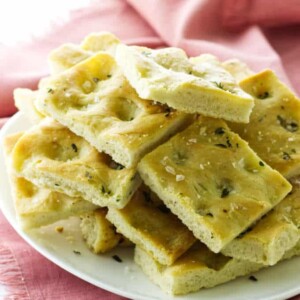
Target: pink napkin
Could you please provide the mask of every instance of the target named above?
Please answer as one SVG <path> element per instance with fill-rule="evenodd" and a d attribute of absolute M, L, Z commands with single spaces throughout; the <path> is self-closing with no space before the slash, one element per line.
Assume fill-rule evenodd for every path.
<path fill-rule="evenodd" d="M 152 47 L 177 46 L 184 48 L 189 55 L 198 55 L 202 53 L 212 53 L 221 59 L 238 58 L 244 61 L 257 71 L 267 68 L 271 68 L 300 95 L 300 4 L 298 0 L 242 0 L 238 1 L 232 0 L 126 0 L 94 0 L 86 7 L 72 12 L 69 21 L 53 27 L 52 31 L 41 37 L 34 38 L 31 42 L 11 47 L 0 46 L 0 127 L 16 110 L 13 104 L 12 92 L 15 87 L 35 88 L 39 79 L 48 74 L 46 58 L 50 50 L 66 42 L 79 42 L 88 33 L 104 30 L 113 32 L 125 42 L 131 44 L 139 44 Z M 18 237 L 0 213 L 0 283 L 6 286 L 9 295 L 6 299 L 109 299 L 114 300 L 123 298 L 95 287 L 71 275 L 45 259 Z M 293 298 L 300 300 L 300 296 Z"/>

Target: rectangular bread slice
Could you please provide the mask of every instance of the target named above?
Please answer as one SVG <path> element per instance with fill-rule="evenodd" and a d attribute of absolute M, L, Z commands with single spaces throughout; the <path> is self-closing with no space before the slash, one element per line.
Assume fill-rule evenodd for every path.
<path fill-rule="evenodd" d="M 293 190 L 270 212 L 254 226 L 228 244 L 222 251 L 223 254 L 229 256 L 239 259 L 249 260 L 254 262 L 261 263 L 268 265 L 273 265 L 279 261 L 287 251 L 295 246 L 300 239 L 300 192 L 299 183 L 293 186 Z"/>
<path fill-rule="evenodd" d="M 174 215 L 168 210 L 160 199 L 154 193 L 142 186 L 134 195 L 126 207 L 120 210 L 112 208 L 108 209 L 107 219 L 116 226 L 117 230 L 134 243 L 148 252 L 156 258 L 161 264 L 170 265 L 192 245 L 196 240 L 191 231 Z"/>
<path fill-rule="evenodd" d="M 80 226 L 82 235 L 87 245 L 95 254 L 104 253 L 109 251 L 117 246 L 129 246 L 133 244 L 128 240 L 121 234 L 117 232 L 115 226 L 106 219 L 107 212 L 107 208 L 99 208 L 99 209 L 86 213 L 81 216 L 81 221 Z"/>
<path fill-rule="evenodd" d="M 199 113 L 203 115 L 218 118 L 222 118 L 230 121 L 247 123 L 254 104 L 252 97 L 244 92 L 239 87 L 235 80 L 231 75 L 213 55 L 204 55 L 189 59 L 183 50 L 176 48 L 167 48 L 155 50 L 146 47 L 130 46 L 121 44 L 117 46 L 116 55 L 116 59 L 129 82 L 134 87 L 141 98 L 158 101 L 176 109 L 190 113 Z"/>
<path fill-rule="evenodd" d="M 136 246 L 134 260 L 140 266 L 145 274 L 149 277 L 151 281 L 159 286 L 164 291 L 169 294 L 177 295 L 181 295 L 197 291 L 203 288 L 209 288 L 229 281 L 241 276 L 250 274 L 266 266 L 245 260 L 240 260 L 227 257 L 221 254 L 215 254 L 208 250 L 204 245 L 199 243 L 189 250 L 171 266 L 165 266 L 160 264 L 149 254 L 141 248 Z M 299 243 L 285 255 L 284 260 L 300 254 L 300 250 Z"/>
<path fill-rule="evenodd" d="M 228 125 L 237 133 L 248 142 L 251 148 L 267 163 L 272 167 L 277 170 L 287 178 L 291 178 L 300 174 L 300 101 L 290 89 L 280 81 L 274 72 L 270 70 L 266 70 L 262 72 L 249 77 L 239 83 L 242 88 L 254 97 L 255 101 L 255 106 L 250 118 L 250 123 L 246 125 L 233 123 Z"/>
<path fill-rule="evenodd" d="M 12 155 L 13 166 L 19 176 L 23 177 L 40 187 L 49 189 L 66 194 L 72 197 L 80 197 L 99 206 L 114 206 L 120 208 L 125 206 L 141 182 L 135 168 L 126 169 L 112 161 L 111 157 L 103 153 L 100 153 L 85 140 L 81 137 L 77 136 L 67 128 L 51 119 L 45 119 L 24 134 L 19 140 L 14 148 Z"/>
<path fill-rule="evenodd" d="M 48 189 L 40 188 L 29 181 L 22 177 L 17 177 L 12 169 L 10 156 L 16 143 L 24 133 L 18 133 L 6 137 L 3 145 L 6 157 L 6 162 L 9 174 L 9 176 L 17 219 L 22 229 L 27 230 L 27 229 L 36 228 L 51 224 L 57 221 L 68 218 L 71 216 L 76 216 L 95 210 L 97 206 L 79 197 L 70 197 L 64 194 L 52 191 Z"/>
<path fill-rule="evenodd" d="M 128 168 L 135 166 L 141 157 L 182 128 L 192 117 L 184 113 L 174 111 L 168 107 L 153 103 L 153 102 L 140 99 L 133 88 L 129 84 L 112 56 L 104 52 L 100 52 L 62 73 L 52 77 L 40 88 L 39 95 L 35 104 L 39 110 L 55 119 L 78 135 L 83 137 L 99 151 L 107 153 L 117 162 Z"/>
<path fill-rule="evenodd" d="M 291 185 L 276 171 L 272 169 L 255 154 L 244 140 L 230 130 L 224 121 L 205 117 L 201 117 L 189 127 L 144 157 L 138 165 L 138 170 L 144 182 L 148 185 L 197 237 L 213 251 L 218 252 L 237 236 L 281 201 L 291 189 Z"/>

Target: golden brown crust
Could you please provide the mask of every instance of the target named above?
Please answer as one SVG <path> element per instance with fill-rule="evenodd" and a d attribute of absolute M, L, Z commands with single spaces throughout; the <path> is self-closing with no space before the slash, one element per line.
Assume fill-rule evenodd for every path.
<path fill-rule="evenodd" d="M 261 160 L 238 135 L 233 133 L 222 120 L 201 117 L 188 128 L 157 148 L 142 159 L 138 166 L 139 171 L 143 180 L 186 225 L 193 231 L 194 235 L 207 245 L 213 251 L 218 252 L 233 239 L 282 200 L 291 189 L 291 185 L 276 171 L 272 169 Z"/>
<path fill-rule="evenodd" d="M 25 133 L 20 139 L 16 145 L 12 155 L 14 168 L 20 175 L 33 182 L 40 187 L 49 188 L 55 191 L 64 193 L 74 197 L 79 196 L 99 206 L 115 206 L 120 208 L 126 205 L 133 193 L 140 183 L 140 181 L 135 169 L 126 169 L 114 163 L 108 155 L 99 152 L 82 138 L 77 136 L 66 128 L 53 120 L 47 119 Z"/>

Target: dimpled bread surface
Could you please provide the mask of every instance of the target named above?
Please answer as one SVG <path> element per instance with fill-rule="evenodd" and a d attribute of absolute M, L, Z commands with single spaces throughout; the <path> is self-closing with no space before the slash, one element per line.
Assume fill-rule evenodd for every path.
<path fill-rule="evenodd" d="M 16 172 L 40 187 L 46 188 L 75 197 L 79 196 L 99 206 L 115 206 L 120 208 L 125 206 L 139 185 L 140 181 L 135 169 L 126 169 L 112 161 L 110 157 L 103 153 L 100 153 L 82 138 L 76 135 L 62 125 L 50 119 L 46 119 L 25 133 L 16 144 L 12 154 L 13 166 Z"/>
<path fill-rule="evenodd" d="M 69 128 L 78 135 L 83 137 L 99 151 L 107 153 L 117 162 L 128 168 L 136 165 L 141 157 L 178 130 L 189 121 L 191 117 L 184 113 L 174 111 L 168 107 L 156 104 L 151 101 L 141 100 L 125 78 L 111 55 L 100 52 L 60 74 L 52 77 L 48 84 L 40 90 L 36 104 L 39 110 L 52 117 Z"/>
<path fill-rule="evenodd" d="M 121 233 L 135 244 L 141 247 L 151 254 L 159 262 L 166 265 L 170 265 L 192 245 L 196 240 L 194 236 L 182 222 L 166 208 L 161 200 L 153 193 L 144 187 L 141 187 L 135 194 L 126 207 L 121 210 L 109 208 L 107 216 L 108 220 L 116 226 L 117 231 Z"/>
<path fill-rule="evenodd" d="M 96 209 L 95 205 L 78 197 L 70 197 L 64 194 L 41 188 L 38 187 L 29 181 L 22 177 L 17 177 L 11 167 L 11 160 L 10 156 L 16 143 L 24 133 L 18 133 L 6 137 L 4 141 L 4 147 L 6 158 L 6 162 L 9 172 L 10 181 L 17 218 L 23 230 L 36 228 L 53 223 L 59 220 L 82 214 Z"/>
<path fill-rule="evenodd" d="M 114 55 L 116 47 L 120 42 L 118 38 L 112 34 L 107 32 L 102 32 L 98 33 L 92 33 L 85 37 L 81 44 L 79 45 L 68 43 L 62 45 L 51 52 L 48 58 L 49 67 L 52 75 L 60 73 L 84 60 L 88 58 L 97 52 L 104 51 Z"/>
<path fill-rule="evenodd" d="M 284 85 L 271 70 L 266 70 L 245 79 L 239 83 L 241 87 L 255 98 L 255 106 L 251 115 L 250 122 L 248 125 L 231 123 L 229 126 L 245 140 L 249 143 L 250 147 L 265 161 L 272 167 L 277 170 L 287 178 L 299 175 L 300 171 L 300 102 L 293 92 Z"/>
<path fill-rule="evenodd" d="M 189 59 L 183 50 L 176 48 L 167 48 L 155 50 L 143 47 L 131 46 L 121 44 L 117 46 L 116 55 L 117 62 L 121 67 L 125 75 L 131 84 L 137 91 L 140 97 L 144 99 L 151 99 L 166 104 L 176 109 L 190 113 L 199 113 L 208 116 L 225 119 L 230 121 L 247 123 L 254 104 L 252 97 L 244 92 L 237 84 L 235 80 L 231 75 L 213 55 L 204 55 L 194 58 Z"/>
<path fill-rule="evenodd" d="M 224 121 L 205 117 L 201 117 L 189 127 L 144 157 L 138 165 L 138 169 L 143 180 L 183 222 L 193 232 L 195 236 L 208 246 L 213 252 L 218 252 L 237 236 L 281 201 L 291 189 L 291 185 L 276 171 L 272 169 L 259 158 L 239 136 L 231 131 Z"/>

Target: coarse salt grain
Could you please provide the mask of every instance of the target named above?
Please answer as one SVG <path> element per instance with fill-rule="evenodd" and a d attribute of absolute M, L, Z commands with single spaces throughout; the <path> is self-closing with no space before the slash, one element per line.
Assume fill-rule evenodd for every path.
<path fill-rule="evenodd" d="M 166 166 L 165 168 L 167 172 L 173 175 L 176 175 L 176 173 L 173 167 L 169 166 Z"/>
<path fill-rule="evenodd" d="M 184 177 L 186 176 L 179 174 L 176 175 L 176 180 L 177 182 L 182 181 L 186 178 Z"/>
<path fill-rule="evenodd" d="M 85 81 L 82 86 L 82 87 L 86 89 L 90 89 L 92 85 L 90 81 Z"/>

